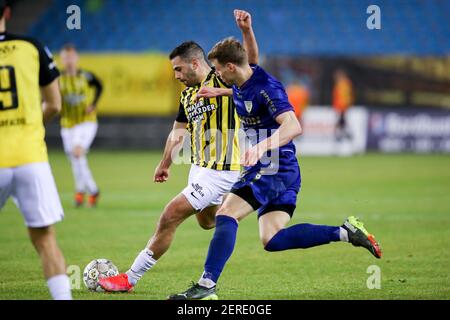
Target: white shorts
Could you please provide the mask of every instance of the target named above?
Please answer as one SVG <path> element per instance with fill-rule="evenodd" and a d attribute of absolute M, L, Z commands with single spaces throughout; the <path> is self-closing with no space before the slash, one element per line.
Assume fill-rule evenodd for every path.
<path fill-rule="evenodd" d="M 10 195 L 24 217 L 25 223 L 28 227 L 35 228 L 45 227 L 62 220 L 64 216 L 63 210 L 52 173 L 48 162 L 42 162 L 28 164 L 12 168 L 0 168 L 0 211 Z"/>
<path fill-rule="evenodd" d="M 97 130 L 98 126 L 97 122 L 84 122 L 70 128 L 61 128 L 61 135 L 63 143 L 65 154 L 71 154 L 75 146 L 81 146 L 87 153 L 96 135 Z"/>
<path fill-rule="evenodd" d="M 240 173 L 239 171 L 220 171 L 202 167 L 192 164 L 189 175 L 188 185 L 182 192 L 186 197 L 195 210 L 201 210 L 209 206 L 222 204 L 223 199 L 223 195 L 229 192 L 236 181 L 238 180 Z"/>

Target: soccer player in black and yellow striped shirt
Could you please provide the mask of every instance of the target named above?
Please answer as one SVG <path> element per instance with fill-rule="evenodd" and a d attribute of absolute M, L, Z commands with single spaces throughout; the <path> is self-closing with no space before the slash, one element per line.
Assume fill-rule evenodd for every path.
<path fill-rule="evenodd" d="M 87 162 L 87 154 L 94 139 L 98 128 L 96 112 L 96 106 L 102 92 L 102 84 L 92 73 L 81 69 L 78 66 L 79 57 L 76 49 L 73 45 L 67 44 L 61 51 L 60 57 L 64 68 L 59 81 L 61 90 L 62 100 L 61 125 L 61 134 L 65 152 L 70 160 L 74 177 L 76 190 L 75 197 L 75 205 L 78 207 L 83 204 L 85 192 L 89 193 L 88 203 L 91 207 L 96 205 L 99 195 L 99 191 Z"/>
<path fill-rule="evenodd" d="M 5 0 L 0 0 L 0 210 L 11 195 L 22 214 L 32 242 L 40 256 L 44 272 L 53 299 L 71 299 L 71 292 L 63 255 L 57 244 L 53 225 L 63 219 L 64 214 L 48 160 L 47 149 L 44 139 L 45 133 L 43 122 L 50 119 L 61 110 L 61 100 L 57 80 L 59 72 L 53 61 L 49 50 L 33 39 L 6 33 L 6 20 L 11 14 Z M 43 109 L 41 103 L 41 97 L 44 102 Z"/>
<path fill-rule="evenodd" d="M 169 56 L 177 79 L 186 85 L 186 89 L 181 94 L 179 112 L 167 141 L 162 159 L 155 171 L 154 182 L 165 182 L 169 177 L 169 169 L 172 163 L 172 156 L 182 141 L 180 131 L 188 129 L 191 145 L 191 168 L 187 185 L 185 189 L 169 202 L 162 213 L 154 234 L 146 247 L 136 258 L 130 269 L 126 273 L 113 277 L 102 279 L 99 283 L 106 291 L 130 291 L 145 272 L 151 268 L 168 249 L 173 239 L 177 226 L 190 216 L 195 214 L 201 227 L 207 229 L 215 227 L 215 214 L 222 201 L 223 195 L 229 191 L 240 175 L 240 154 L 238 136 L 238 131 L 240 123 L 236 113 L 233 100 L 229 95 L 209 98 L 204 93 L 201 98 L 196 97 L 200 90 L 206 91 L 212 87 L 230 91 L 211 67 L 205 56 L 203 49 L 196 42 L 190 41 L 183 43 L 174 49 Z"/>

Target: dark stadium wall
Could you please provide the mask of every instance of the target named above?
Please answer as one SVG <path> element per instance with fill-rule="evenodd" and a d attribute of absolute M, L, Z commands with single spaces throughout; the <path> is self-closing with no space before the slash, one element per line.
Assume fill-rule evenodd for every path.
<path fill-rule="evenodd" d="M 115 116 L 113 117 L 103 116 L 99 118 L 99 125 L 98 132 L 93 144 L 93 148 L 114 149 L 162 149 L 173 124 L 174 118 L 170 117 L 129 117 L 131 116 L 119 117 Z M 60 134 L 60 126 L 56 119 L 46 127 L 46 141 L 50 149 L 62 149 L 62 142 Z"/>

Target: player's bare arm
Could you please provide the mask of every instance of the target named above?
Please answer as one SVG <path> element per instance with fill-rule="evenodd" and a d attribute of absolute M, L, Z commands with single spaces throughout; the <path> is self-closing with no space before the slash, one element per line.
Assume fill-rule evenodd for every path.
<path fill-rule="evenodd" d="M 223 88 L 209 87 L 202 87 L 198 92 L 196 96 L 196 101 L 197 101 L 201 98 L 213 98 L 219 96 L 230 96 L 234 95 L 232 89 Z"/>
<path fill-rule="evenodd" d="M 167 181 L 169 174 L 169 169 L 172 163 L 172 155 L 176 152 L 181 148 L 183 141 L 183 134 L 186 127 L 186 123 L 180 122 L 175 121 L 172 130 L 169 135 L 166 143 L 162 159 L 158 165 L 155 170 L 154 177 L 154 182 L 159 182 L 161 183 Z"/>
<path fill-rule="evenodd" d="M 257 43 L 255 35 L 252 26 L 252 19 L 250 13 L 246 11 L 237 9 L 234 11 L 234 15 L 237 26 L 239 27 L 242 33 L 243 39 L 243 45 L 247 53 L 249 64 L 258 64 L 259 60 L 259 52 Z"/>
<path fill-rule="evenodd" d="M 252 23 L 251 16 L 249 12 L 243 10 L 235 9 L 234 11 L 234 15 L 237 26 L 239 27 L 242 33 L 243 39 L 243 44 L 245 49 L 247 53 L 248 59 L 249 64 L 258 64 L 259 60 L 259 51 L 255 35 L 252 27 Z M 207 87 L 202 87 L 197 94 L 196 98 L 197 100 L 203 97 L 206 98 L 211 98 L 219 96 L 232 96 L 232 89 L 215 88 Z"/>
<path fill-rule="evenodd" d="M 300 124 L 293 111 L 289 111 L 283 113 L 276 117 L 276 121 L 280 124 L 280 127 L 268 138 L 264 140 L 252 147 L 243 155 L 244 159 L 241 160 L 245 166 L 252 166 L 256 164 L 262 157 L 267 151 L 278 148 L 286 144 L 291 141 L 302 133 L 302 129 Z"/>
<path fill-rule="evenodd" d="M 61 111 L 61 97 L 57 78 L 49 84 L 41 88 L 41 93 L 43 101 L 43 118 L 45 123 L 49 122 L 51 119 Z"/>

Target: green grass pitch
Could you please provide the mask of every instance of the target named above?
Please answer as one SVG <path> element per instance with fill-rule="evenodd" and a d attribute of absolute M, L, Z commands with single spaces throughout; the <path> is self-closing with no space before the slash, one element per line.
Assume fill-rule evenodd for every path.
<path fill-rule="evenodd" d="M 368 252 L 345 243 L 337 243 L 305 250 L 293 250 L 275 253 L 265 252 L 259 242 L 256 215 L 252 214 L 240 224 L 236 248 L 223 273 L 218 286 L 220 299 L 448 299 L 450 295 L 450 252 L 448 245 L 450 238 L 450 157 L 445 155 L 379 155 L 371 154 L 349 158 L 324 158 L 308 157 L 300 158 L 302 185 L 297 208 L 291 223 L 307 223 L 340 225 L 347 215 L 357 215 L 364 221 L 368 230 L 376 235 L 385 252 L 381 260 L 376 259 Z M 152 181 L 153 171 L 160 157 L 160 152 L 104 152 L 93 150 L 89 159 L 92 170 L 102 192 L 100 204 L 96 209 L 75 209 L 72 204 L 73 184 L 69 163 L 61 152 L 50 152 L 50 161 L 65 210 L 66 219 L 57 226 L 58 239 L 68 265 L 77 265 L 82 269 L 93 258 L 110 258 L 121 271 L 126 271 L 138 253 L 146 244 L 166 203 L 185 187 L 189 165 L 173 166 L 169 182 L 155 185 Z M 195 217 L 190 217 L 178 230 L 172 247 L 153 269 L 146 274 L 131 294 L 90 293 L 81 282 L 81 288 L 73 291 L 74 299 L 165 299 L 168 294 L 183 290 L 200 276 L 213 230 L 206 231 L 197 226 Z M 30 243 L 20 214 L 10 199 L 0 214 L 0 299 L 50 299 L 38 258 Z M 381 269 L 381 289 L 367 288 L 368 268 L 373 264 Z"/>

